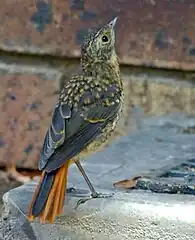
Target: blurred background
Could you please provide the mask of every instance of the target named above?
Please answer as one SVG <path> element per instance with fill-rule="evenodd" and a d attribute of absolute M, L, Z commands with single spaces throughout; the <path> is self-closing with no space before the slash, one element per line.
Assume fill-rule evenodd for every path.
<path fill-rule="evenodd" d="M 195 6 L 194 0 L 103 0 L 18 0 L 6 1 L 0 0 L 0 17 L 1 21 L 0 32 L 0 143 L 0 197 L 9 189 L 19 185 L 38 175 L 37 164 L 45 133 L 51 118 L 52 111 L 56 101 L 58 92 L 64 83 L 59 80 L 62 72 L 69 78 L 79 66 L 80 47 L 87 33 L 94 28 L 102 26 L 117 16 L 119 17 L 116 28 L 116 47 L 121 67 L 121 75 L 123 80 L 125 93 L 125 106 L 123 116 L 117 128 L 116 138 L 126 133 L 135 131 L 140 128 L 143 120 L 150 116 L 163 116 L 169 114 L 185 115 L 191 117 L 195 114 Z"/>

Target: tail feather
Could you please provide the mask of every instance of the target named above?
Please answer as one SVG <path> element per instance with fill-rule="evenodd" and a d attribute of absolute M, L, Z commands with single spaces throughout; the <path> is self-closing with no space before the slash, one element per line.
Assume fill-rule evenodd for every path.
<path fill-rule="evenodd" d="M 60 215 L 62 214 L 64 199 L 65 195 L 65 191 L 67 187 L 67 180 L 68 172 L 68 168 L 63 168 L 64 172 L 61 174 L 65 177 L 62 178 L 61 187 L 62 185 L 61 189 L 61 193 L 60 194 L 58 207 L 57 214 Z"/>
<path fill-rule="evenodd" d="M 31 203 L 31 209 L 32 215 L 36 217 L 40 214 L 42 210 L 45 206 L 48 196 L 49 193 L 53 185 L 53 184 L 57 171 L 49 173 L 43 171 L 41 178 L 37 187 L 34 194 L 33 199 Z"/>
<path fill-rule="evenodd" d="M 33 209 L 36 204 L 36 200 L 38 196 L 39 192 L 39 189 L 41 189 L 42 182 L 44 181 L 45 172 L 43 171 L 38 184 L 33 196 L 32 200 L 29 206 L 28 217 L 29 221 L 33 221 L 35 219 L 36 215 L 36 213 L 34 216 L 33 211 L 34 213 Z"/>
<path fill-rule="evenodd" d="M 47 205 L 44 210 L 43 213 L 43 217 L 41 217 L 41 222 L 45 222 L 46 218 L 49 222 L 54 222 L 55 218 L 58 214 L 57 213 L 60 199 L 61 191 L 62 188 L 66 188 L 63 186 L 62 187 L 62 182 L 64 177 L 63 173 L 64 167 L 63 167 L 59 169 L 59 173 L 56 177 L 54 183 L 53 188 L 52 188 L 47 201 Z"/>
<path fill-rule="evenodd" d="M 37 217 L 39 217 L 41 222 L 44 223 L 47 221 L 51 223 L 53 223 L 57 215 L 61 214 L 62 212 L 65 193 L 67 180 L 67 176 L 69 163 L 68 161 L 67 163 L 57 170 L 48 173 L 44 171 L 43 172 L 38 185 L 36 189 L 29 207 L 29 212 L 28 217 L 29 221 L 33 220 Z"/>
<path fill-rule="evenodd" d="M 55 200 L 55 196 L 58 194 L 56 190 L 57 190 L 60 177 L 61 168 L 60 168 L 57 173 L 54 180 L 51 190 L 50 189 L 46 204 L 43 211 L 42 211 L 40 219 L 42 223 L 46 222 L 47 219 L 50 223 L 49 215 L 53 212 L 53 210 L 57 204 L 58 203 L 54 202 Z M 59 198 L 59 195 L 58 196 Z"/>

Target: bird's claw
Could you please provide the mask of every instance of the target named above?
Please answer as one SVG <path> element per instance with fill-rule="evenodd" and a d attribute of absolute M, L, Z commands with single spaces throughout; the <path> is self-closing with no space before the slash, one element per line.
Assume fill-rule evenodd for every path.
<path fill-rule="evenodd" d="M 92 195 L 91 196 L 87 198 L 85 198 L 78 200 L 76 205 L 75 210 L 82 204 L 83 204 L 88 201 L 92 199 L 99 198 L 109 198 L 113 196 L 115 194 L 111 193 L 112 194 L 100 193 L 94 192 L 90 194 Z"/>
<path fill-rule="evenodd" d="M 76 189 L 72 187 L 68 188 L 66 190 L 67 193 L 73 193 L 74 192 L 75 194 L 76 190 Z"/>
<path fill-rule="evenodd" d="M 82 204 L 83 204 L 87 201 L 91 199 L 91 197 L 87 198 L 78 200 L 76 205 L 75 210 Z"/>
<path fill-rule="evenodd" d="M 113 193 L 99 193 L 95 192 L 91 194 L 91 198 L 109 198 L 113 196 L 115 194 Z"/>

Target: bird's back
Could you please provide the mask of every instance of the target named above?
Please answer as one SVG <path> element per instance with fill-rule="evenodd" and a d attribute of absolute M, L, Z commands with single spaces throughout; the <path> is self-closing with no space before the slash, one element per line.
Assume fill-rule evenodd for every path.
<path fill-rule="evenodd" d="M 45 138 L 39 163 L 39 168 L 50 172 L 57 169 L 70 159 L 78 157 L 84 153 L 97 151 L 106 141 L 115 128 L 122 110 L 123 100 L 123 89 L 120 74 L 119 66 L 114 45 L 115 44 L 114 27 L 115 21 L 113 21 L 106 26 L 90 36 L 83 45 L 82 49 L 81 66 L 81 73 L 69 79 L 65 84 L 61 92 L 53 114 L 52 121 Z"/>
<path fill-rule="evenodd" d="M 123 91 L 123 87 L 120 75 L 119 65 L 116 57 L 114 57 L 112 62 L 98 64 L 95 66 L 93 66 L 92 72 L 90 77 L 84 75 L 84 79 L 86 79 L 86 83 L 90 79 L 88 84 L 86 88 L 88 88 L 87 93 L 89 90 L 91 96 L 96 96 L 98 101 L 95 103 L 102 107 L 105 105 L 109 107 L 115 106 L 116 103 L 120 104 L 117 109 L 113 108 L 113 114 L 112 118 L 108 119 L 107 123 L 101 131 L 101 134 L 96 137 L 93 142 L 88 145 L 85 150 L 80 153 L 79 157 L 84 157 L 105 147 L 108 143 L 113 134 L 123 109 L 124 96 Z"/>

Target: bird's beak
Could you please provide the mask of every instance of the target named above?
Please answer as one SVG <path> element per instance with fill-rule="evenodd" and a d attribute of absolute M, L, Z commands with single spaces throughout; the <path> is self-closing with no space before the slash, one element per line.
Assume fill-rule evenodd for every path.
<path fill-rule="evenodd" d="M 118 18 L 119 17 L 115 17 L 108 25 L 109 27 L 114 28 L 116 24 L 116 22 Z"/>

